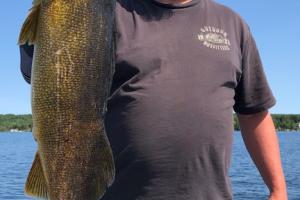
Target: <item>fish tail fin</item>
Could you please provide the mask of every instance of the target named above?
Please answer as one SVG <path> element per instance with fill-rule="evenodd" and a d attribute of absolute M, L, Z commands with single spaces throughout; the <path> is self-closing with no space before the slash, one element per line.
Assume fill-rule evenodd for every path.
<path fill-rule="evenodd" d="M 19 45 L 26 44 L 24 43 L 28 42 L 28 44 L 32 44 L 35 42 L 36 38 L 37 28 L 38 24 L 38 20 L 41 7 L 41 3 L 39 1 L 35 1 L 35 2 L 28 15 L 25 21 L 22 26 L 19 37 L 18 42 Z"/>
<path fill-rule="evenodd" d="M 26 181 L 25 188 L 25 193 L 30 196 L 34 196 L 40 198 L 48 199 L 48 193 L 46 180 L 42 167 L 40 157 L 38 152 L 37 152 L 30 171 Z"/>

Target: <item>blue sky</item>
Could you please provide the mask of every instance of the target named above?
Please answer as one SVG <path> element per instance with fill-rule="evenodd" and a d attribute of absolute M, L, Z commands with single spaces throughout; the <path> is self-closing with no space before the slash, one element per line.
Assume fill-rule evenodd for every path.
<path fill-rule="evenodd" d="M 246 21 L 249 25 L 256 40 L 261 56 L 269 83 L 277 100 L 276 106 L 271 109 L 271 113 L 300 114 L 300 22 L 300 0 L 275 1 L 269 0 L 217 0 L 221 3 L 230 7 L 240 14 Z M 30 100 L 30 86 L 24 81 L 19 69 L 19 50 L 17 44 L 17 40 L 20 27 L 26 16 L 28 10 L 31 6 L 31 0 L 10 0 L 1 2 L 2 8 L 0 14 L 0 23 L 1 27 L 0 34 L 1 41 L 0 50 L 0 89 L 1 93 L 0 98 L 0 114 L 12 113 L 16 114 L 31 113 Z"/>

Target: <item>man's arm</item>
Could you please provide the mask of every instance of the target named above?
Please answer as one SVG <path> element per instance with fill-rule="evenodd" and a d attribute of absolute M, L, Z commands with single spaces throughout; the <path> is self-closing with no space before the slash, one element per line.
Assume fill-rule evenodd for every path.
<path fill-rule="evenodd" d="M 270 191 L 270 195 L 269 200 L 287 200 L 287 194 L 285 180 L 280 157 L 280 153 L 278 141 L 273 121 L 268 111 L 264 111 L 258 113 L 247 115 L 237 114 L 239 121 L 240 125 L 243 139 L 247 149 L 251 157 L 259 171 L 264 181 L 268 187 Z"/>
<path fill-rule="evenodd" d="M 26 44 L 19 46 L 20 50 L 20 69 L 24 79 L 25 79 L 26 82 L 30 84 L 31 80 L 31 70 L 33 54 L 34 50 L 34 46 L 32 45 L 30 46 Z"/>

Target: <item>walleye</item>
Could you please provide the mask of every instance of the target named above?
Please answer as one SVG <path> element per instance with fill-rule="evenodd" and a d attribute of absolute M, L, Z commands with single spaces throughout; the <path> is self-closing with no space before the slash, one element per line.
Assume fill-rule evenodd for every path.
<path fill-rule="evenodd" d="M 19 38 L 19 44 L 29 43 L 34 45 L 34 52 L 31 82 L 32 86 L 31 95 L 31 101 L 33 121 L 33 133 L 38 145 L 38 149 L 26 182 L 25 191 L 27 195 L 54 200 L 96 200 L 102 197 L 108 187 L 113 183 L 115 175 L 115 169 L 112 151 L 105 130 L 103 117 L 106 110 L 106 101 L 108 97 L 114 71 L 114 50 L 115 46 L 114 31 L 115 0 L 34 0 L 32 8 L 22 27 Z"/>

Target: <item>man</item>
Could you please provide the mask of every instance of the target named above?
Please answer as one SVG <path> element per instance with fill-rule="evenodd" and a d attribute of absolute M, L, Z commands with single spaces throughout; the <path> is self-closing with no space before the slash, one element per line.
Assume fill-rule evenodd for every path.
<path fill-rule="evenodd" d="M 108 110 L 105 116 L 106 131 L 113 151 L 116 167 L 116 179 L 101 200 L 225 200 L 233 198 L 228 173 L 230 164 L 233 132 L 232 117 L 233 108 L 238 115 L 243 137 L 248 150 L 270 191 L 269 200 L 287 200 L 285 181 L 281 164 L 277 137 L 268 109 L 274 105 L 275 101 L 266 79 L 255 42 L 247 25 L 239 16 L 228 8 L 209 0 L 118 0 L 116 9 L 117 37 L 116 69 L 108 103 Z M 33 49 L 25 45 L 21 49 L 22 62 L 21 66 L 24 77 L 30 82 L 30 68 Z"/>

